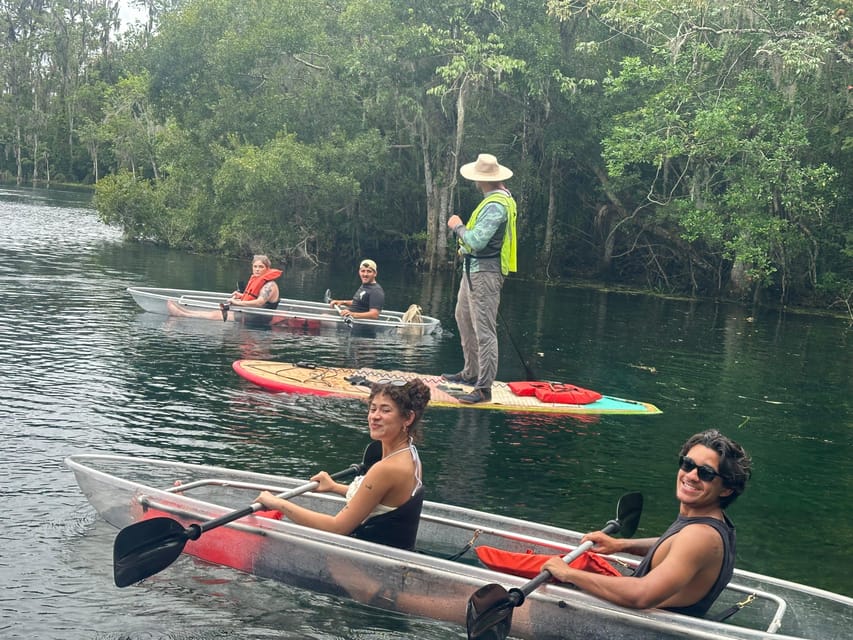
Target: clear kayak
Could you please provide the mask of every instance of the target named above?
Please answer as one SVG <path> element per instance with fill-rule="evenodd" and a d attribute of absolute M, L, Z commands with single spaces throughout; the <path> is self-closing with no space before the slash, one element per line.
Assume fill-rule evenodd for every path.
<path fill-rule="evenodd" d="M 224 318 L 220 305 L 230 298 L 230 293 L 177 289 L 142 287 L 128 287 L 127 291 L 144 311 L 165 315 L 172 315 L 215 320 L 232 319 L 259 325 L 277 325 L 302 329 L 316 329 L 334 327 L 347 328 L 351 326 L 367 327 L 384 331 L 394 331 L 414 335 L 427 335 L 441 332 L 441 325 L 438 319 L 420 314 L 415 320 L 408 319 L 405 312 L 383 310 L 378 319 L 345 318 L 327 303 L 283 298 L 276 309 L 232 307 Z"/>
<path fill-rule="evenodd" d="M 424 504 L 415 551 L 406 551 L 296 525 L 254 513 L 205 532 L 177 552 L 306 589 L 335 595 L 388 610 L 465 626 L 468 601 L 479 588 L 496 583 L 507 588 L 522 588 L 528 580 L 481 566 L 472 548 L 482 545 L 514 552 L 565 554 L 578 544 L 582 533 L 512 518 L 428 501 Z M 619 607 L 567 586 L 547 582 L 529 594 L 512 616 L 511 637 L 535 640 L 579 639 L 592 640 L 655 640 L 679 638 L 788 640 L 795 639 L 825 640 L 849 638 L 853 624 L 853 598 L 750 572 L 736 570 L 732 581 L 704 620 L 661 610 L 633 610 Z M 261 488 L 278 493 L 295 490 L 302 483 L 296 479 L 222 468 L 127 456 L 77 454 L 65 458 L 82 491 L 104 520 L 121 530 L 154 517 L 173 519 L 178 529 L 222 517 L 251 503 Z M 335 514 L 342 507 L 341 497 L 312 493 L 303 485 L 304 494 L 293 500 L 310 508 Z M 636 557 L 608 557 L 616 567 L 636 565 Z M 723 611 L 749 602 L 724 622 L 713 620 Z"/>

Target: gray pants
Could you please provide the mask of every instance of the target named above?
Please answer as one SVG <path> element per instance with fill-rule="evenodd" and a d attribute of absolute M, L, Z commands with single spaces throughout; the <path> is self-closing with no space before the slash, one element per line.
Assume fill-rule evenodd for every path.
<path fill-rule="evenodd" d="M 468 274 L 463 273 L 455 310 L 455 317 L 459 330 L 464 359 L 464 367 L 461 373 L 466 378 L 477 378 L 476 387 L 490 389 L 497 375 L 498 361 L 498 344 L 496 330 L 496 321 L 500 300 L 500 295 L 504 277 L 500 272 L 476 272 L 470 274 L 470 287 Z"/>

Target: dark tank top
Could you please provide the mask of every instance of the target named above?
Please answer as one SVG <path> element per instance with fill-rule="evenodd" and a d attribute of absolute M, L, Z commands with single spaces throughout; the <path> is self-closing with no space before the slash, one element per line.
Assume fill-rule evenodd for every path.
<path fill-rule="evenodd" d="M 705 596 L 697 602 L 689 606 L 673 607 L 666 607 L 667 610 L 696 617 L 701 617 L 705 615 L 732 577 L 735 563 L 736 543 L 735 527 L 724 512 L 724 521 L 708 517 L 688 517 L 679 515 L 675 522 L 669 527 L 645 556 L 638 566 L 634 574 L 635 577 L 642 577 L 650 571 L 652 560 L 656 551 L 663 541 L 682 530 L 686 526 L 693 524 L 705 524 L 713 527 L 721 536 L 724 548 L 722 565 L 717 579 Z"/>
<path fill-rule="evenodd" d="M 408 501 L 391 511 L 371 517 L 355 529 L 350 535 L 356 538 L 408 550 L 414 549 L 424 498 L 424 492 L 421 486 Z"/>

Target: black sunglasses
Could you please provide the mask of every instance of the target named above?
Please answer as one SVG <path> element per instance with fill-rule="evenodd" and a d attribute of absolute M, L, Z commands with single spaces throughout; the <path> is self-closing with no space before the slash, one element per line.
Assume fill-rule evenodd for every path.
<path fill-rule="evenodd" d="M 718 476 L 723 479 L 723 476 L 708 465 L 697 465 L 693 459 L 687 456 L 679 456 L 679 468 L 688 473 L 698 468 L 698 475 L 699 479 L 705 482 L 711 482 Z"/>

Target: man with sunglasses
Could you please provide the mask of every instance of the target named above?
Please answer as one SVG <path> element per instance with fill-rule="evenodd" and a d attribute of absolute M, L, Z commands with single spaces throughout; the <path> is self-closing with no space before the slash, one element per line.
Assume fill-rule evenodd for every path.
<path fill-rule="evenodd" d="M 644 539 L 615 539 L 599 531 L 586 534 L 583 539 L 594 541 L 593 551 L 604 554 L 625 553 L 644 556 L 633 576 L 604 576 L 570 568 L 558 557 L 550 559 L 543 566 L 558 580 L 571 583 L 596 596 L 622 606 L 640 609 L 660 607 L 672 611 L 698 617 L 704 616 L 732 577 L 735 560 L 735 528 L 724 511 L 744 490 L 751 473 L 751 459 L 740 445 L 715 430 L 707 430 L 690 437 L 681 448 L 676 483 L 676 496 L 680 503 L 679 516 L 661 537 Z"/>

